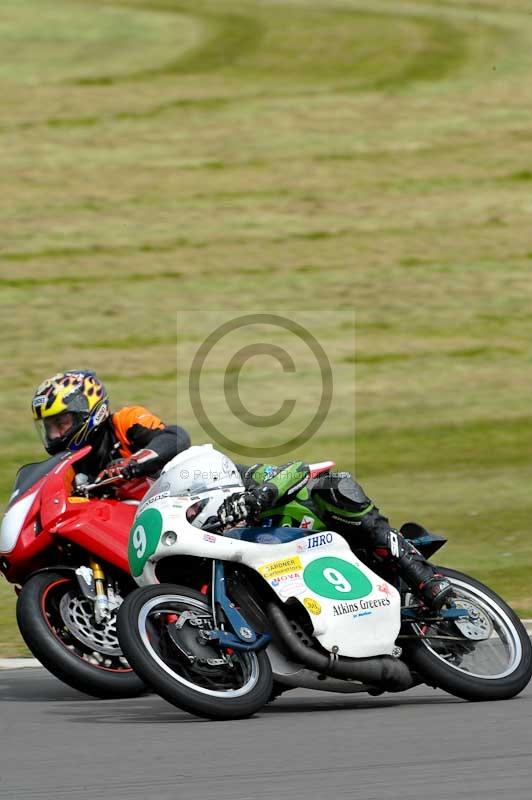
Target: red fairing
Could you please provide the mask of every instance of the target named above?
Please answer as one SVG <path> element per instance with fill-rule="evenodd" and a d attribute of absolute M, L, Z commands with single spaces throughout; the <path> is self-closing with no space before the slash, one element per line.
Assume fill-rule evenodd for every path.
<path fill-rule="evenodd" d="M 11 583 L 23 583 L 31 574 L 40 569 L 62 563 L 61 547 L 67 541 L 73 542 L 98 560 L 106 562 L 129 574 L 127 551 L 129 532 L 138 504 L 151 485 L 151 481 L 144 479 L 136 479 L 120 485 L 119 499 L 101 499 L 72 496 L 75 473 L 73 465 L 90 451 L 90 446 L 85 448 L 63 459 L 12 502 L 5 516 L 12 509 L 11 522 L 3 536 L 4 552 L 0 552 L 0 569 Z"/>
<path fill-rule="evenodd" d="M 14 507 L 21 505 L 34 494 L 34 498 L 27 512 L 14 548 L 7 552 L 2 560 L 2 570 L 9 582 L 22 582 L 24 576 L 45 564 L 46 560 L 42 554 L 53 546 L 55 537 L 50 530 L 43 529 L 40 518 L 41 498 L 42 487 L 46 482 L 46 476 L 33 486 L 18 499 Z"/>
<path fill-rule="evenodd" d="M 77 544 L 101 559 L 129 573 L 127 550 L 130 529 L 138 506 L 114 500 L 90 500 L 86 503 L 68 502 L 68 506 L 61 519 L 55 527 L 57 535 Z"/>
<path fill-rule="evenodd" d="M 139 502 L 141 501 L 153 483 L 153 480 L 145 477 L 140 478 L 136 478 L 118 485 L 116 489 L 116 498 L 119 500 L 135 500 Z"/>

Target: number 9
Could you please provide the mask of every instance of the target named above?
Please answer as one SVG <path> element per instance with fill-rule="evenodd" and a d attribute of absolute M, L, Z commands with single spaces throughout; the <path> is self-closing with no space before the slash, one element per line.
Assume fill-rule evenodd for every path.
<path fill-rule="evenodd" d="M 345 577 L 345 576 L 335 569 L 329 567 L 323 570 L 323 575 L 326 580 L 340 592 L 348 592 L 352 589 L 351 585 Z"/>
<path fill-rule="evenodd" d="M 136 550 L 137 558 L 141 559 L 144 554 L 146 550 L 147 543 L 147 539 L 145 531 L 142 525 L 138 525 L 133 532 L 132 537 L 133 546 Z"/>

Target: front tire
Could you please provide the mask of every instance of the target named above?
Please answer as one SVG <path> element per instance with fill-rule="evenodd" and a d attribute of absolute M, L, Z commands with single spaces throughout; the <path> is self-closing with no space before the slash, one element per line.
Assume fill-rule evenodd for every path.
<path fill-rule="evenodd" d="M 470 701 L 498 700 L 511 698 L 523 690 L 532 677 L 532 647 L 530 639 L 521 621 L 508 605 L 493 591 L 472 577 L 448 568 L 437 567 L 438 571 L 451 581 L 455 595 L 455 605 L 469 610 L 470 618 L 444 622 L 412 623 L 409 629 L 420 637 L 404 649 L 408 662 L 420 675 L 428 685 L 437 686 L 454 695 Z"/>
<path fill-rule="evenodd" d="M 236 719 L 250 716 L 266 704 L 272 694 L 272 673 L 269 660 L 265 652 L 225 651 L 201 637 L 202 631 L 212 629 L 212 610 L 204 595 L 187 587 L 170 584 L 161 584 L 137 589 L 126 598 L 119 611 L 117 626 L 119 641 L 129 661 L 143 680 L 168 702 L 192 714 L 209 719 Z"/>
<path fill-rule="evenodd" d="M 18 598 L 16 611 L 18 627 L 27 646 L 44 667 L 63 682 L 75 689 L 98 698 L 117 698 L 134 697 L 145 691 L 146 687 L 126 662 L 120 649 L 114 628 L 114 619 L 101 632 L 90 624 L 90 602 L 82 597 L 75 578 L 67 574 L 45 572 L 36 574 L 25 583 Z M 76 637 L 74 623 L 76 618 L 83 641 Z"/>

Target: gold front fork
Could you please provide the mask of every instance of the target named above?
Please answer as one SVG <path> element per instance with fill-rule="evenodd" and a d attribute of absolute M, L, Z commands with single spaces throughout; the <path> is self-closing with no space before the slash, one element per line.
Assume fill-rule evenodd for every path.
<path fill-rule="evenodd" d="M 89 564 L 93 574 L 95 593 L 94 607 L 95 611 L 96 622 L 100 623 L 110 615 L 109 608 L 109 602 L 105 585 L 105 574 L 100 564 L 91 556 L 89 559 Z"/>

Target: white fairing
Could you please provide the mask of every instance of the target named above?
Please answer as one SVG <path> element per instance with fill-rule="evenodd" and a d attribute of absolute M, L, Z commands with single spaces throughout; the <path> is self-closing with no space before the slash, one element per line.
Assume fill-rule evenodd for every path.
<path fill-rule="evenodd" d="M 400 627 L 400 596 L 396 589 L 375 573 L 355 556 L 343 537 L 331 531 L 319 531 L 287 544 L 267 547 L 273 557 L 270 562 L 264 557 L 262 549 L 243 560 L 260 572 L 283 602 L 294 597 L 306 607 L 312 622 L 315 636 L 327 650 L 349 657 L 367 657 L 392 653 Z"/>
<path fill-rule="evenodd" d="M 159 498 L 139 511 L 134 524 L 130 544 L 130 566 L 138 585 L 149 585 L 157 582 L 155 571 L 156 562 L 169 556 L 192 555 L 246 564 L 260 574 L 284 603 L 292 597 L 302 603 L 309 613 L 316 637 L 327 650 L 349 657 L 368 657 L 391 653 L 400 628 L 400 596 L 396 589 L 358 560 L 340 534 L 328 531 L 314 532 L 288 543 L 278 544 L 250 542 L 202 531 L 187 522 L 186 512 L 196 498 L 183 496 Z"/>
<path fill-rule="evenodd" d="M 0 532 L 0 553 L 7 554 L 11 552 L 15 547 L 27 515 L 39 490 L 24 497 L 13 505 L 6 513 L 2 521 Z"/>

